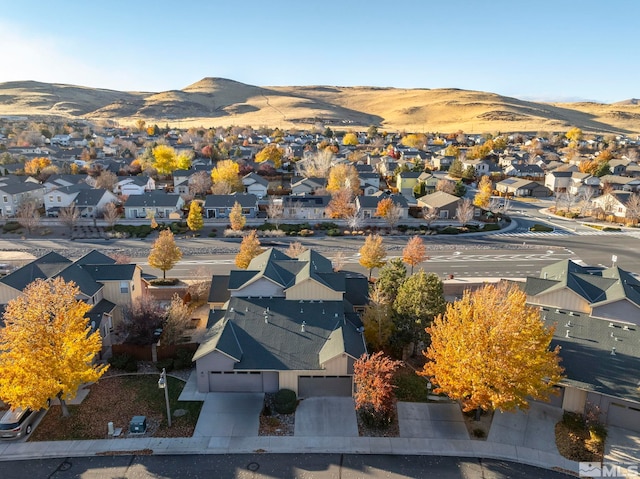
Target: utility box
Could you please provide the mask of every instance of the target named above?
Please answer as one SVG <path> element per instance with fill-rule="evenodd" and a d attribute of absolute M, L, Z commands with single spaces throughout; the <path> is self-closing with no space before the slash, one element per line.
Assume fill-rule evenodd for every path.
<path fill-rule="evenodd" d="M 130 423 L 130 433 L 135 434 L 143 434 L 146 432 L 147 424 L 146 416 L 134 416 Z"/>

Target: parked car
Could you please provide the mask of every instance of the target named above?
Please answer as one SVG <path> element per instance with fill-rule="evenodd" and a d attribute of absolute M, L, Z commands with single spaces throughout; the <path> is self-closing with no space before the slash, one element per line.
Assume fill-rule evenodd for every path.
<path fill-rule="evenodd" d="M 24 410 L 20 408 L 6 411 L 0 420 L 0 439 L 16 439 L 30 434 L 34 426 L 33 425 L 37 418 L 39 411 L 34 411 L 30 409 Z"/>

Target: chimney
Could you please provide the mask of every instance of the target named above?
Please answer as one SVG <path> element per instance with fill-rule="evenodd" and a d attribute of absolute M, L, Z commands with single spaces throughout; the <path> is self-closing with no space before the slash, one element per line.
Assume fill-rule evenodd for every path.
<path fill-rule="evenodd" d="M 301 324 L 301 332 L 305 332 L 306 321 L 303 320 Z"/>

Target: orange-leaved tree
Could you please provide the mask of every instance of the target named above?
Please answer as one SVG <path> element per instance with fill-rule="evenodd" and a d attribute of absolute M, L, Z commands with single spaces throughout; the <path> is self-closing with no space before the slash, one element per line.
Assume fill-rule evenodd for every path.
<path fill-rule="evenodd" d="M 419 236 L 414 236 L 409 239 L 402 253 L 402 260 L 411 266 L 411 275 L 413 275 L 414 267 L 419 264 L 428 259 L 424 242 Z"/>
<path fill-rule="evenodd" d="M 383 427 L 389 425 L 393 419 L 393 409 L 395 397 L 394 392 L 393 377 L 401 362 L 393 360 L 386 356 L 380 351 L 370 356 L 364 355 L 354 363 L 354 380 L 357 391 L 354 397 L 356 410 L 361 416 L 365 423 L 372 426 Z"/>
<path fill-rule="evenodd" d="M 252 231 L 244 237 L 241 243 L 239 251 L 235 258 L 235 262 L 236 266 L 242 269 L 246 269 L 249 265 L 252 259 L 259 255 L 264 251 L 260 244 L 256 229 Z"/>
<path fill-rule="evenodd" d="M 505 411 L 527 408 L 529 399 L 546 400 L 554 390 L 554 385 L 561 380 L 563 370 L 559 364 L 559 348 L 549 349 L 554 331 L 545 326 L 537 308 L 526 305 L 526 294 L 517 286 L 505 284 L 487 285 L 474 291 L 465 290 L 462 299 L 447 305 L 445 313 L 436 318 L 431 327 L 427 328 L 431 343 L 428 349 L 424 352 L 427 362 L 420 374 L 429 378 L 436 385 L 435 392 L 447 394 L 451 399 L 461 401 L 465 411 L 498 410 Z"/>
<path fill-rule="evenodd" d="M 350 164 L 338 164 L 329 170 L 329 176 L 326 190 L 332 193 L 334 193 L 344 188 L 350 189 L 353 193 L 353 195 L 358 195 L 360 191 L 360 181 L 358 173 L 355 167 Z"/>
<path fill-rule="evenodd" d="M 386 251 L 383 245 L 383 239 L 379 234 L 373 235 L 370 234 L 365 240 L 364 244 L 359 251 L 360 255 L 359 262 L 360 265 L 369 270 L 369 279 L 371 279 L 372 271 L 373 269 L 382 267 L 386 262 Z"/>
<path fill-rule="evenodd" d="M 46 407 L 49 399 L 55 397 L 59 398 L 63 416 L 69 416 L 65 401 L 75 397 L 81 384 L 96 382 L 106 370 L 106 366 L 96 363 L 96 356 L 100 353 L 102 345 L 99 329 L 94 329 L 85 315 L 92 306 L 76 298 L 81 294 L 74 282 L 65 282 L 62 277 L 50 280 L 38 279 L 27 286 L 22 295 L 8 302 L 4 316 L 5 327 L 0 330 L 0 399 L 15 408 L 32 409 L 36 410 Z"/>

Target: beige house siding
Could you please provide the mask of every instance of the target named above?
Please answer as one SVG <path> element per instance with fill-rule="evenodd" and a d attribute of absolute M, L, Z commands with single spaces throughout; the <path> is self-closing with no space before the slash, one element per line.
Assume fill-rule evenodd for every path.
<path fill-rule="evenodd" d="M 281 371 L 279 377 L 279 387 L 294 390 L 298 395 L 298 380 L 299 376 L 343 376 L 347 375 L 347 369 L 348 363 L 346 354 L 328 362 L 324 365 L 326 369 L 316 370 L 303 370 Z"/>
<path fill-rule="evenodd" d="M 344 375 L 348 374 L 348 355 L 343 353 L 339 356 L 327 361 L 324 365 L 324 374 L 333 376 L 336 375 Z"/>
<path fill-rule="evenodd" d="M 7 304 L 11 300 L 16 298 L 22 294 L 22 292 L 0 282 L 0 304 Z"/>
<path fill-rule="evenodd" d="M 277 297 L 282 297 L 284 294 L 282 287 L 270 280 L 265 278 L 262 278 L 241 289 L 236 291 L 230 291 L 231 296 L 246 297 L 257 297 L 261 296 L 266 297 L 272 296 Z"/>
<path fill-rule="evenodd" d="M 587 396 L 587 391 L 582 390 L 571 387 L 567 387 L 565 390 L 562 408 L 566 411 L 574 412 L 579 413 L 583 413 L 585 408 Z"/>
<path fill-rule="evenodd" d="M 529 304 L 539 305 L 562 309 L 587 313 L 591 311 L 589 304 L 586 300 L 567 288 L 562 289 L 529 297 L 528 300 Z"/>
<path fill-rule="evenodd" d="M 331 301 L 341 301 L 343 298 L 343 292 L 334 291 L 312 279 L 308 279 L 295 285 L 285 291 L 287 300 L 304 300 L 308 301 L 312 300 L 316 301 L 320 300 Z"/>

